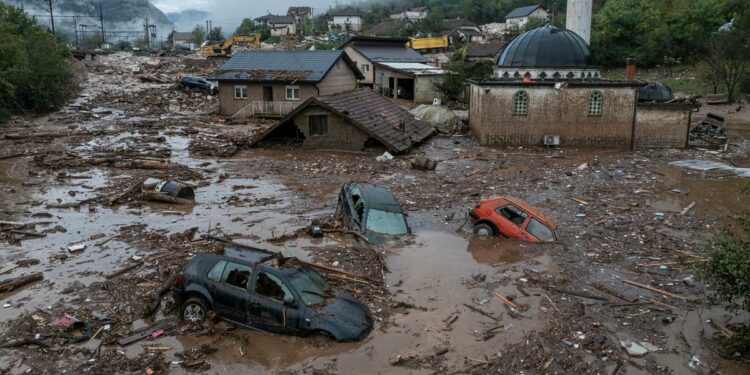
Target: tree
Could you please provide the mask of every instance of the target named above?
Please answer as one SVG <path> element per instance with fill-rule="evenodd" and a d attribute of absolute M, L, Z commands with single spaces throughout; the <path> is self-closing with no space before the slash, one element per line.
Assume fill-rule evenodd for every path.
<path fill-rule="evenodd" d="M 471 62 L 466 60 L 467 48 L 462 48 L 451 55 L 450 61 L 444 64 L 443 68 L 448 71 L 442 78 L 434 83 L 434 86 L 447 100 L 456 101 L 461 98 L 466 86 L 466 81 L 470 79 L 485 80 L 491 78 L 493 73 L 493 64 L 490 62 Z"/>
<path fill-rule="evenodd" d="M 207 40 L 215 41 L 219 41 L 224 39 L 221 27 L 215 27 L 210 30 L 210 31 L 207 36 Z"/>
<path fill-rule="evenodd" d="M 716 33 L 709 43 L 708 52 L 706 56 L 706 62 L 715 76 L 719 79 L 726 88 L 728 101 L 732 101 L 735 97 L 735 90 L 738 84 L 745 78 L 745 74 L 750 73 L 750 46 L 747 37 L 737 30 L 731 30 Z"/>
<path fill-rule="evenodd" d="M 206 39 L 206 35 L 205 28 L 200 25 L 196 25 L 192 31 L 192 35 L 193 37 L 192 42 L 196 43 L 197 44 L 202 44 Z"/>
<path fill-rule="evenodd" d="M 70 55 L 69 49 L 62 40 L 49 33 L 19 8 L 0 3 L 0 43 L 0 83 L 0 120 L 14 113 L 46 112 L 61 107 L 75 92 L 76 87 L 73 81 L 73 72 L 68 59 Z"/>
<path fill-rule="evenodd" d="M 265 25 L 259 24 L 255 22 L 249 18 L 245 18 L 238 27 L 235 31 L 235 35 L 240 35 L 261 34 L 261 40 L 266 40 L 270 35 L 270 29 Z"/>

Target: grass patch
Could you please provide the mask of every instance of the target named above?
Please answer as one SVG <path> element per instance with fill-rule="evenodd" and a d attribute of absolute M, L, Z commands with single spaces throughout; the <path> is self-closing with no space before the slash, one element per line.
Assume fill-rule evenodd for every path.
<path fill-rule="evenodd" d="M 667 85 L 676 93 L 684 93 L 690 95 L 701 95 L 712 94 L 714 91 L 712 85 L 701 78 L 697 68 L 692 66 L 680 66 L 678 67 L 673 67 L 671 73 L 669 68 L 662 67 L 644 68 L 638 68 L 637 73 L 637 79 L 644 81 L 648 81 L 657 80 Z M 602 69 L 602 75 L 605 79 L 622 80 L 624 75 L 624 68 Z M 725 89 L 721 86 L 717 88 L 717 93 L 725 93 Z"/>

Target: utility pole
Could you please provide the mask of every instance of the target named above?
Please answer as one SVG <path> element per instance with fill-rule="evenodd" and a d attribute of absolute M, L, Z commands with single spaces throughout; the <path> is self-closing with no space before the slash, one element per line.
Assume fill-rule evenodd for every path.
<path fill-rule="evenodd" d="M 73 17 L 74 19 L 74 28 L 76 44 L 76 47 L 80 48 L 80 46 L 78 36 L 78 32 L 77 17 Z"/>
<path fill-rule="evenodd" d="M 52 0 L 48 0 L 49 9 L 51 26 L 51 30 L 54 35 L 55 33 L 55 29 L 53 12 L 52 5 Z"/>
<path fill-rule="evenodd" d="M 102 35 L 102 44 L 105 44 L 106 42 L 104 25 L 103 20 L 103 16 L 102 5 L 100 1 L 99 5 L 100 15 L 101 37 Z"/>
<path fill-rule="evenodd" d="M 145 34 L 145 39 L 147 47 L 147 49 L 150 49 L 149 34 L 149 24 L 148 17 L 146 17 L 145 20 L 144 28 Z"/>

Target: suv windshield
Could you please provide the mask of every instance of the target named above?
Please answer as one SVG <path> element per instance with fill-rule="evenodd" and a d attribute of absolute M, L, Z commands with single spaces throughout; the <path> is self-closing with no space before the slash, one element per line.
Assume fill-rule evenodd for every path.
<path fill-rule="evenodd" d="M 551 229 L 546 226 L 533 217 L 529 222 L 527 226 L 526 231 L 541 241 L 554 241 L 555 239 L 554 235 Z"/>
<path fill-rule="evenodd" d="M 369 231 L 376 232 L 381 234 L 396 235 L 406 234 L 408 230 L 405 219 L 402 213 L 389 212 L 373 209 L 369 209 L 366 222 L 366 229 Z"/>
<path fill-rule="evenodd" d="M 309 306 L 323 303 L 328 295 L 328 291 L 329 287 L 327 283 L 320 274 L 308 268 L 299 268 L 298 271 L 289 275 L 288 279 L 294 288 L 299 292 L 304 303 Z"/>

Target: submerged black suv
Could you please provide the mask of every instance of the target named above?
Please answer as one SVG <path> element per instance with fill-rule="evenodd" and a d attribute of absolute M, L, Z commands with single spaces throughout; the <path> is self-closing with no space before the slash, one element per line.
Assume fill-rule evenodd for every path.
<path fill-rule="evenodd" d="M 333 296 L 324 278 L 312 268 L 299 262 L 289 261 L 277 267 L 278 257 L 261 251 L 243 249 L 237 253 L 243 257 L 229 257 L 206 253 L 198 255 L 186 265 L 182 274 L 176 278 L 171 290 L 184 320 L 194 322 L 202 322 L 210 309 L 220 318 L 253 329 L 261 331 L 303 336 L 318 333 L 330 336 L 339 341 L 355 341 L 364 338 L 372 328 L 373 324 L 369 309 L 361 302 L 343 293 Z"/>

